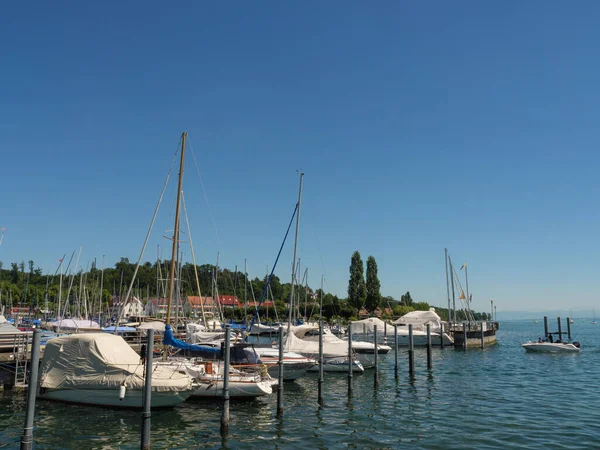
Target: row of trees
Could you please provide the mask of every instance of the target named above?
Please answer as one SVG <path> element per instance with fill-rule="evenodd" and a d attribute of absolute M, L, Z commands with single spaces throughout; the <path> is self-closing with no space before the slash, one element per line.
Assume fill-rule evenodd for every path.
<path fill-rule="evenodd" d="M 348 304 L 358 311 L 363 307 L 371 313 L 382 306 L 382 297 L 380 291 L 380 282 L 378 278 L 378 270 L 375 258 L 372 256 L 367 257 L 366 281 L 365 282 L 363 263 L 359 252 L 355 251 L 352 256 L 350 267 L 350 277 L 348 287 Z"/>

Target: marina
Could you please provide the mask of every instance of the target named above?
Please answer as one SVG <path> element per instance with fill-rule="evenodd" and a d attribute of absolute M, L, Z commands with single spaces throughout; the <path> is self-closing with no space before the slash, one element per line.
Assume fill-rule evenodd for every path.
<path fill-rule="evenodd" d="M 528 354 L 520 346 L 526 337 L 537 336 L 540 328 L 529 321 L 502 322 L 500 343 L 482 349 L 434 348 L 432 370 L 427 370 L 425 348 L 415 348 L 415 374 L 409 375 L 406 348 L 399 349 L 400 370 L 396 379 L 393 356 L 384 360 L 378 371 L 378 384 L 374 387 L 374 370 L 353 376 L 352 396 L 348 397 L 346 374 L 325 374 L 322 406 L 317 401 L 318 374 L 310 374 L 284 386 L 284 414 L 279 420 L 276 416 L 276 395 L 232 402 L 230 432 L 224 439 L 219 432 L 222 402 L 189 400 L 168 411 L 152 411 L 152 448 L 254 448 L 258 445 L 275 448 L 457 448 L 452 444 L 459 441 L 463 447 L 486 449 L 520 448 L 543 449 L 557 445 L 577 449 L 593 448 L 600 437 L 596 424 L 600 417 L 596 409 L 587 409 L 587 415 L 578 414 L 587 404 L 600 402 L 600 393 L 586 381 L 589 373 L 600 363 L 600 336 L 597 328 L 588 322 L 574 327 L 577 339 L 588 344 L 580 355 Z M 36 448 L 139 448 L 140 432 L 140 412 L 59 404 L 37 400 L 34 435 Z M 0 445 L 11 447 L 18 443 L 24 416 L 25 396 L 6 390 L 1 398 Z M 558 391 L 546 383 L 540 383 L 550 371 L 560 371 L 569 377 L 571 388 Z M 540 409 L 550 416 L 561 417 L 560 422 L 539 420 Z"/>

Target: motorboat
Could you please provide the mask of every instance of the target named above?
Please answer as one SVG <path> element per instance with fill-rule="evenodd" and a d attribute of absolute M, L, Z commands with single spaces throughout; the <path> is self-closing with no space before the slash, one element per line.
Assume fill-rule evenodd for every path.
<path fill-rule="evenodd" d="M 104 333 L 79 333 L 50 339 L 46 344 L 40 370 L 40 398 L 72 403 L 115 407 L 134 408 L 142 408 L 146 369 L 140 357 L 121 336 Z M 190 376 L 178 366 L 167 366 L 156 362 L 152 367 L 152 384 L 151 407 L 172 407 L 184 401 L 193 394 L 197 387 Z"/>
<path fill-rule="evenodd" d="M 318 363 L 315 359 L 293 352 L 283 352 L 283 381 L 293 381 L 299 378 Z M 276 348 L 260 347 L 253 347 L 263 364 L 267 366 L 269 375 L 275 379 L 278 379 L 279 373 L 279 350 Z"/>
<path fill-rule="evenodd" d="M 568 342 L 547 342 L 544 341 L 540 342 L 528 342 L 521 345 L 525 350 L 530 352 L 549 353 L 575 353 L 580 352 L 580 344 L 577 342 L 570 343 Z"/>
<path fill-rule="evenodd" d="M 441 346 L 442 340 L 445 346 L 450 346 L 454 344 L 453 338 L 446 332 L 442 332 L 442 327 L 443 323 L 439 315 L 436 313 L 434 308 L 431 308 L 427 311 L 412 311 L 404 315 L 394 322 L 397 326 L 398 342 L 399 346 L 409 346 L 409 325 L 413 325 L 413 346 L 425 346 L 428 344 L 427 337 L 427 324 L 430 325 L 431 342 L 433 346 Z M 388 330 L 388 341 L 394 338 L 393 328 L 390 333 Z M 360 328 L 355 331 L 361 332 Z"/>

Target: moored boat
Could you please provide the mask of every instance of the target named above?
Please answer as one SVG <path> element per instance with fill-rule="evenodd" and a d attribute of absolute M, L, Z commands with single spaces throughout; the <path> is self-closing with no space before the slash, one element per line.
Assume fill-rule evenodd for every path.
<path fill-rule="evenodd" d="M 576 353 L 580 351 L 580 346 L 578 342 L 569 343 L 567 342 L 530 342 L 522 344 L 522 346 L 525 350 L 530 352 L 551 353 Z"/>

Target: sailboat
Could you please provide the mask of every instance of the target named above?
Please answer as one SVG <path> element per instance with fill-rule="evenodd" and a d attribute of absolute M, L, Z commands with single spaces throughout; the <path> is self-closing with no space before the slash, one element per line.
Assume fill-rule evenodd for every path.
<path fill-rule="evenodd" d="M 592 324 L 597 324 L 595 316 L 595 309 L 593 309 L 593 319 L 591 323 Z"/>

